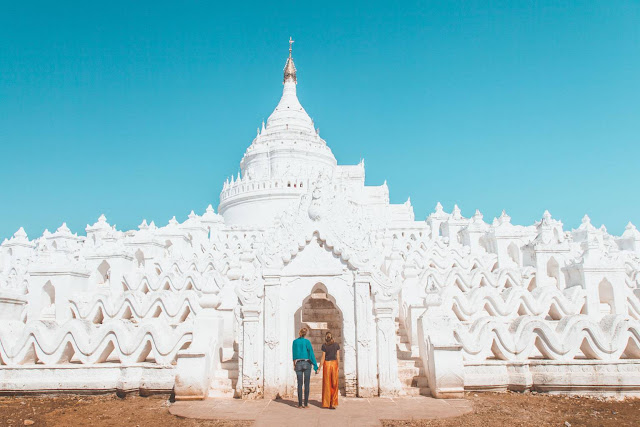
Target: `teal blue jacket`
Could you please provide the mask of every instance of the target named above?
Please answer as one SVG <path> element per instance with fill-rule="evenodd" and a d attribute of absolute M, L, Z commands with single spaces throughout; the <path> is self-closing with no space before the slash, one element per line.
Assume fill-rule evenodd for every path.
<path fill-rule="evenodd" d="M 311 343 L 309 340 L 303 337 L 299 337 L 293 341 L 292 348 L 293 360 L 301 359 L 305 359 L 311 360 L 315 371 L 319 370 L 318 369 L 317 363 Z"/>

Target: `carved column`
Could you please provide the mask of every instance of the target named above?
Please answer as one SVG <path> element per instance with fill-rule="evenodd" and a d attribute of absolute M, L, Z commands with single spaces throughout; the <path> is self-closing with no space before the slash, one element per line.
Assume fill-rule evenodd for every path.
<path fill-rule="evenodd" d="M 418 325 L 420 344 L 420 356 L 424 365 L 427 369 L 427 375 L 431 395 L 436 398 L 461 398 L 464 394 L 464 365 L 462 353 L 462 346 L 458 343 L 453 334 L 455 321 L 448 312 L 444 312 L 440 307 L 436 307 L 431 311 L 419 318 Z"/>
<path fill-rule="evenodd" d="M 264 396 L 271 399 L 279 394 L 283 396 L 284 392 L 281 387 L 283 381 L 281 381 L 284 359 L 281 343 L 280 294 L 280 276 L 265 274 L 264 322 Z"/>
<path fill-rule="evenodd" d="M 343 348 L 341 354 L 343 362 L 345 389 L 345 393 L 347 397 L 356 397 L 358 392 L 357 389 L 357 365 L 356 350 L 357 349 L 355 315 L 354 307 L 352 304 L 349 308 L 345 307 L 343 311 L 343 327 L 342 331 L 343 337 Z M 342 276 L 345 282 L 349 287 L 349 301 L 354 301 L 355 292 L 353 278 L 352 274 Z"/>
<path fill-rule="evenodd" d="M 371 323 L 372 318 L 371 295 L 370 287 L 371 279 L 370 273 L 364 272 L 357 272 L 355 279 L 355 312 L 356 334 L 357 339 L 356 344 L 357 390 L 359 397 L 370 397 L 378 395 L 378 387 L 376 377 L 376 339 L 372 332 Z"/>
<path fill-rule="evenodd" d="M 193 340 L 189 348 L 178 353 L 176 363 L 176 372 L 174 390 L 176 400 L 187 400 L 204 399 L 208 397 L 211 385 L 211 380 L 215 374 L 215 370 L 220 364 L 220 352 L 223 341 L 224 322 L 217 309 L 220 305 L 220 299 L 216 293 L 204 293 L 199 301 L 202 308 L 193 322 Z"/>
<path fill-rule="evenodd" d="M 396 345 L 395 323 L 393 313 L 393 302 L 389 300 L 383 301 L 376 301 L 375 308 L 376 324 L 377 346 L 378 370 L 379 391 L 380 395 L 385 397 L 396 396 L 400 394 L 402 388 L 399 381 Z"/>
<path fill-rule="evenodd" d="M 402 321 L 406 329 L 411 347 L 412 352 L 418 352 L 418 335 L 416 326 L 418 317 L 424 312 L 420 298 L 420 294 L 423 289 L 419 289 L 418 269 L 416 265 L 412 263 L 406 265 L 403 270 L 402 275 L 403 280 L 401 294 L 401 300 L 403 311 L 401 314 L 403 316 Z"/>
<path fill-rule="evenodd" d="M 263 398 L 264 376 L 263 378 L 264 346 L 263 326 L 261 319 L 264 290 L 264 282 L 260 273 L 256 271 L 253 277 L 244 277 L 237 286 L 236 290 L 241 302 L 242 330 L 242 340 L 240 352 L 240 365 L 243 369 L 239 374 L 242 385 L 242 398 L 249 399 Z"/>
<path fill-rule="evenodd" d="M 263 397 L 263 344 L 262 335 L 260 325 L 260 317 L 261 311 L 259 305 L 242 306 L 243 327 L 242 370 L 242 398 L 249 399 L 254 399 Z"/>

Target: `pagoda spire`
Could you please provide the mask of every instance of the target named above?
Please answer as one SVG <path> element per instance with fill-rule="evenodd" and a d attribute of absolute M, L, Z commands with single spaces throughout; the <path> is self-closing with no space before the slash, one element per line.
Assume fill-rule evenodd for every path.
<path fill-rule="evenodd" d="M 284 76 L 283 83 L 285 83 L 290 79 L 297 84 L 296 70 L 292 56 L 292 45 L 294 41 L 290 36 L 289 45 L 289 56 L 286 63 L 284 70 Z"/>

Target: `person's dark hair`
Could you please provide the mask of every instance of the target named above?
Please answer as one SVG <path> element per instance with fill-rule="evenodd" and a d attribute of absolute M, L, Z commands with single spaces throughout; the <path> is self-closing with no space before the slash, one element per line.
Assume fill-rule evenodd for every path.
<path fill-rule="evenodd" d="M 299 330 L 299 337 L 305 337 L 307 335 L 308 331 L 309 330 L 305 327 L 304 327 Z"/>
<path fill-rule="evenodd" d="M 330 345 L 334 343 L 334 340 L 331 332 L 326 332 L 325 337 L 325 343 Z"/>

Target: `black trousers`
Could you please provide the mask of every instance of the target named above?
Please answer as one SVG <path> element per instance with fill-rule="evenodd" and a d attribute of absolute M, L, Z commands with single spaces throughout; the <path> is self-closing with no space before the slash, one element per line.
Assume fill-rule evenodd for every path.
<path fill-rule="evenodd" d="M 308 405 L 309 394 L 310 390 L 309 390 L 311 371 L 312 366 L 310 362 L 306 361 L 297 361 L 296 364 L 295 369 L 297 377 L 298 403 L 302 406 L 303 404 L 303 381 L 304 383 L 304 406 Z"/>

